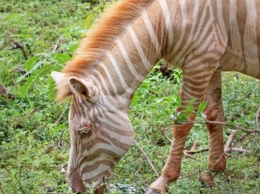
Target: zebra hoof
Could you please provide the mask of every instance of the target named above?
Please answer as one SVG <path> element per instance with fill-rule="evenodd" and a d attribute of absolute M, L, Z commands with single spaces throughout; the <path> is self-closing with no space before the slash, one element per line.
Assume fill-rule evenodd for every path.
<path fill-rule="evenodd" d="M 148 188 L 148 189 L 145 194 L 163 194 L 163 192 L 157 190 L 151 189 L 153 188 Z"/>
<path fill-rule="evenodd" d="M 200 182 L 205 185 L 209 187 L 215 187 L 216 185 L 214 181 L 214 176 L 211 174 L 205 174 L 200 177 L 199 178 Z"/>

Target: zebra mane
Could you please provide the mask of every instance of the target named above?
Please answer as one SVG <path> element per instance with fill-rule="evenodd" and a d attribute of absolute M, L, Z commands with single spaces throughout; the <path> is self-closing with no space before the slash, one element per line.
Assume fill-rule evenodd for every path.
<path fill-rule="evenodd" d="M 108 50 L 112 48 L 114 44 L 116 39 L 125 31 L 126 26 L 133 22 L 142 11 L 151 4 L 155 0 L 123 0 L 116 3 L 109 8 L 105 10 L 100 19 L 97 23 L 95 23 L 91 29 L 82 40 L 80 46 L 76 51 L 75 55 L 72 60 L 67 63 L 63 70 L 67 78 L 71 76 L 82 77 L 87 69 L 98 64 L 103 58 Z M 59 83 L 57 88 L 58 90 L 57 100 L 62 101 L 68 97 L 72 94 L 67 81 Z"/>

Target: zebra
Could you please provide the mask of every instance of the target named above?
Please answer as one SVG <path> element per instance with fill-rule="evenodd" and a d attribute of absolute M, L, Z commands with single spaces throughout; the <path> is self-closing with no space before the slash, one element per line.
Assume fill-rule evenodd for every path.
<path fill-rule="evenodd" d="M 181 113 L 193 98 L 195 111 L 200 103 L 204 101 L 208 104 L 204 111 L 208 121 L 214 121 L 221 122 L 225 121 L 223 108 L 221 86 L 221 71 L 237 71 L 260 80 L 260 1 L 256 0 L 239 1 L 233 0 L 124 0 L 115 3 L 103 13 L 101 19 L 87 32 L 73 58 L 65 66 L 61 72 L 52 72 L 52 77 L 55 81 L 57 86 L 57 100 L 60 102 L 67 98 L 72 97 L 68 119 L 69 123 L 71 146 L 68 167 L 68 181 L 74 192 L 83 193 L 91 188 L 96 188 L 95 193 L 103 193 L 104 189 L 101 185 L 111 174 L 122 156 L 129 150 L 134 138 L 133 128 L 128 117 L 129 105 L 135 91 L 146 76 L 158 61 L 163 58 L 175 67 L 181 69 L 183 74 L 182 83 L 179 95 L 182 100 L 182 105 L 176 108 L 176 113 Z M 148 187 L 147 194 L 166 193 L 168 186 L 177 179 L 180 173 L 180 166 L 185 142 L 192 127 L 192 122 L 185 123 L 173 123 L 173 138 L 168 158 L 159 178 Z M 201 177 L 202 181 L 210 185 L 214 185 L 214 178 L 213 173 L 223 172 L 226 167 L 223 144 L 222 125 L 206 123 L 209 139 L 209 154 L 207 172 Z M 188 115 L 187 121 L 194 121 L 196 113 Z"/>

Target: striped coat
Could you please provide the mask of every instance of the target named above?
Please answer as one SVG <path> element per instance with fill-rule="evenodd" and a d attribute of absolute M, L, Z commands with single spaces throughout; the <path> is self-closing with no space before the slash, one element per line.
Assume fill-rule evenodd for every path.
<path fill-rule="evenodd" d="M 74 191 L 82 193 L 90 188 L 97 188 L 95 193 L 103 193 L 103 188 L 98 186 L 111 175 L 114 168 L 124 153 L 126 153 L 133 141 L 133 130 L 127 115 L 130 102 L 135 91 L 148 73 L 157 62 L 163 58 L 176 67 L 183 70 L 183 80 L 180 92 L 182 100 L 182 106 L 177 108 L 177 113 L 181 113 L 192 99 L 197 99 L 194 103 L 195 110 L 201 101 L 207 101 L 205 113 L 209 121 L 224 121 L 224 116 L 221 91 L 221 71 L 236 71 L 260 79 L 260 1 L 256 0 L 125 0 L 117 3 L 105 12 L 100 20 L 86 35 L 72 60 L 68 62 L 61 73 L 53 72 L 52 77 L 56 82 L 58 91 L 57 100 L 61 101 L 72 96 L 69 119 L 71 146 L 68 170 L 69 183 Z M 151 185 L 146 193 L 165 193 L 169 184 L 178 178 L 180 171 L 180 165 L 185 141 L 192 127 L 192 124 L 177 124 L 173 126 L 174 137 L 169 155 L 160 177 Z M 222 125 L 207 124 L 210 145 L 208 167 L 209 172 L 224 172 L 226 164 L 223 149 Z M 213 176 L 208 173 L 202 176 L 202 181 L 210 185 L 214 185 Z M 196 114 L 192 113 L 187 120 L 194 120 Z M 84 187 L 83 181 L 89 184 L 89 188 Z"/>

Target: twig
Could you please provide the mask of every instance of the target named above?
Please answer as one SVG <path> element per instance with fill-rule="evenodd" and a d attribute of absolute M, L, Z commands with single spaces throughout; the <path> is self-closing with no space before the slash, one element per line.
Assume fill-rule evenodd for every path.
<path fill-rule="evenodd" d="M 246 129 L 242 127 L 226 123 L 227 122 L 211 121 L 187 121 L 184 123 L 182 124 L 196 124 L 194 123 L 201 124 L 212 124 L 225 125 L 233 128 L 238 129 L 244 132 L 248 133 L 252 133 L 256 132 L 260 133 L 260 130 L 256 129 L 257 130 L 250 129 Z"/>
<path fill-rule="evenodd" d="M 234 148 L 230 147 L 228 148 L 227 148 L 223 151 L 226 152 L 230 152 L 235 151 L 243 153 L 246 152 L 247 153 L 251 153 L 252 151 L 253 150 L 248 150 L 241 148 Z"/>
<path fill-rule="evenodd" d="M 225 145 L 224 152 L 216 161 L 212 166 L 216 166 L 214 165 L 217 164 L 219 162 L 226 152 L 238 151 L 239 152 L 245 152 L 249 153 L 252 151 L 250 150 L 245 150 L 241 148 L 234 148 L 235 144 L 236 145 L 243 140 L 252 133 L 246 133 L 245 135 L 241 137 L 239 141 L 236 142 L 233 146 L 226 148 L 226 147 Z"/>
<path fill-rule="evenodd" d="M 191 148 L 190 147 L 190 151 L 194 151 L 197 150 L 197 144 L 198 140 L 195 140 Z"/>
<path fill-rule="evenodd" d="M 198 159 L 196 157 L 191 155 L 188 153 L 187 152 L 185 149 L 183 152 L 184 155 L 192 159 L 196 159 L 194 160 Z"/>
<path fill-rule="evenodd" d="M 51 53 L 53 54 L 54 53 L 58 50 L 61 45 L 63 41 L 63 37 L 60 36 L 57 41 L 55 45 L 54 44 L 53 49 Z"/>
<path fill-rule="evenodd" d="M 234 131 L 229 135 L 224 147 L 224 150 L 228 149 L 229 147 L 230 149 L 230 146 L 235 134 L 239 131 L 236 130 Z"/>
<path fill-rule="evenodd" d="M 164 137 L 170 141 L 171 143 L 172 141 L 169 137 L 165 132 L 165 127 L 163 127 L 162 126 L 161 131 Z"/>
<path fill-rule="evenodd" d="M 159 175 L 159 174 L 152 163 L 150 159 L 143 149 L 140 147 L 138 143 L 134 140 L 134 143 L 137 147 L 142 153 L 146 159 L 153 170 L 157 177 L 158 179 Z"/>
<path fill-rule="evenodd" d="M 206 149 L 196 150 L 192 150 L 194 151 L 188 150 L 185 152 L 188 154 L 195 154 L 209 151 L 209 149 L 205 148 Z"/>
<path fill-rule="evenodd" d="M 256 113 L 255 122 L 256 120 L 256 128 L 258 131 L 259 127 L 259 123 L 258 120 L 260 111 L 260 107 L 259 107 Z"/>
<path fill-rule="evenodd" d="M 62 140 L 64 133 L 66 130 L 64 129 L 61 134 L 57 143 L 57 148 L 60 149 L 61 148 Z"/>
<path fill-rule="evenodd" d="M 63 111 L 59 117 L 55 122 L 55 124 L 59 123 L 59 122 L 63 116 L 65 112 L 67 109 L 69 102 L 67 102 L 65 107 Z"/>
<path fill-rule="evenodd" d="M 16 73 L 26 74 L 28 72 L 26 70 L 15 68 L 13 71 Z"/>
<path fill-rule="evenodd" d="M 22 52 L 25 59 L 26 61 L 28 58 L 28 56 L 24 48 L 20 42 L 14 41 L 12 42 L 13 46 L 8 50 L 11 50 L 20 49 Z"/>
<path fill-rule="evenodd" d="M 0 181 L 0 192 L 1 190 L 2 194 L 6 194 L 5 193 L 2 187 L 2 183 Z"/>
<path fill-rule="evenodd" d="M 241 137 L 239 137 L 241 138 L 237 140 L 236 145 L 243 141 L 246 137 L 250 135 L 250 133 L 247 133 L 245 134 Z"/>

